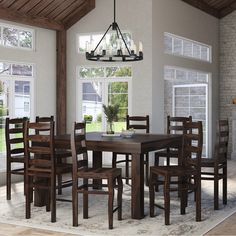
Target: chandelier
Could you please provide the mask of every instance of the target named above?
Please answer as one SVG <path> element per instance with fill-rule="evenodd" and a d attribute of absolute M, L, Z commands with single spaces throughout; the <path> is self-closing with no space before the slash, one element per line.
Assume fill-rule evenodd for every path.
<path fill-rule="evenodd" d="M 92 43 L 86 42 L 86 59 L 92 61 L 97 61 L 110 62 L 121 61 L 125 62 L 138 61 L 143 60 L 143 46 L 141 42 L 139 42 L 139 47 L 137 52 L 137 47 L 131 39 L 129 47 L 116 21 L 116 0 L 114 0 L 114 19 L 113 23 L 109 26 L 107 30 L 95 48 L 94 49 L 93 42 Z M 115 43 L 116 47 L 112 47 L 111 44 L 107 49 L 107 46 L 103 43 L 102 45 L 103 40 L 107 37 L 106 36 L 111 29 L 115 32 L 117 38 Z"/>

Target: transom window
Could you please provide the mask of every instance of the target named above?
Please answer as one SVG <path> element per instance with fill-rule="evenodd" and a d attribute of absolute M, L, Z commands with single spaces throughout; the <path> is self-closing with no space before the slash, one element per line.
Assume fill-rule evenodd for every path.
<path fill-rule="evenodd" d="M 34 30 L 17 26 L 0 23 L 0 45 L 7 47 L 16 48 L 27 49 L 31 49 L 32 51 L 33 47 L 34 43 L 33 44 L 34 38 Z"/>
<path fill-rule="evenodd" d="M 103 34 L 96 33 L 98 34 L 93 34 L 79 35 L 78 39 L 79 43 L 78 48 L 79 53 L 85 53 L 87 49 L 89 51 L 90 51 L 95 48 L 95 47 L 99 42 L 102 38 Z M 99 52 L 103 50 L 103 49 L 110 50 L 116 50 L 116 48 L 118 49 L 119 40 L 117 40 L 117 34 L 114 32 L 110 32 L 112 33 L 107 33 L 104 39 L 101 43 L 98 49 L 97 49 Z M 123 32 L 122 34 L 129 48 L 131 45 L 132 36 L 130 32 Z M 92 48 L 88 48 L 89 46 L 90 44 Z"/>
<path fill-rule="evenodd" d="M 188 39 L 172 34 L 168 33 L 165 33 L 164 35 L 165 53 L 174 55 L 186 57 L 203 61 L 207 62 L 211 62 L 211 50 L 212 52 L 211 46 L 195 41 Z"/>
<path fill-rule="evenodd" d="M 77 112 L 79 120 L 85 120 L 87 123 L 87 131 L 106 131 L 106 120 L 103 112 L 102 105 L 113 105 L 118 104 L 120 109 L 117 122 L 115 122 L 114 126 L 116 132 L 121 131 L 126 125 L 126 116 L 130 110 L 131 83 L 132 75 L 132 68 L 128 66 L 115 66 L 111 67 L 79 67 L 79 87 L 78 108 Z"/>

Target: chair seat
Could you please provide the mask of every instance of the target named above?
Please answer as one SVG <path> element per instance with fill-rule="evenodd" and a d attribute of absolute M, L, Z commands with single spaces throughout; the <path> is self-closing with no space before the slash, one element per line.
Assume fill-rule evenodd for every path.
<path fill-rule="evenodd" d="M 214 158 L 202 158 L 201 161 L 201 167 L 214 167 L 215 163 L 217 160 Z M 222 158 L 221 160 L 220 158 L 219 162 L 218 160 L 219 164 L 222 164 L 227 161 L 228 160 L 226 160 Z"/>
<path fill-rule="evenodd" d="M 197 171 L 195 169 L 191 168 L 187 168 L 183 166 L 154 166 L 150 168 L 150 172 L 159 175 L 163 175 L 176 176 L 180 176 L 193 175 L 197 174 Z"/>
<path fill-rule="evenodd" d="M 113 177 L 114 178 L 121 175 L 121 168 L 98 168 L 96 169 L 92 168 L 81 168 L 77 173 L 78 178 L 86 178 L 101 179 L 105 179 Z"/>

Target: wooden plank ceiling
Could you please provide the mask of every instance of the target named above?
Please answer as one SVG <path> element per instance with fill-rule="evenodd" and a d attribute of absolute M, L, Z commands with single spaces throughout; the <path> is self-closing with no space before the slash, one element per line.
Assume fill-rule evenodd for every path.
<path fill-rule="evenodd" d="M 207 13 L 212 15 L 218 18 L 222 18 L 229 14 L 235 10 L 236 10 L 236 0 L 181 0 L 189 4 L 206 12 Z"/>
<path fill-rule="evenodd" d="M 0 0 L 0 19 L 2 19 L 16 22 L 39 27 L 56 30 L 65 30 L 69 28 L 78 21 L 90 11 L 95 8 L 95 0 Z"/>

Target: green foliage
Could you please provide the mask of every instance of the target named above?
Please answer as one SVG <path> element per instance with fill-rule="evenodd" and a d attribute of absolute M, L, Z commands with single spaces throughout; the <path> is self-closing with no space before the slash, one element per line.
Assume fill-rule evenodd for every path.
<path fill-rule="evenodd" d="M 102 114 L 101 113 L 97 115 L 97 120 L 95 121 L 99 122 L 102 122 Z"/>
<path fill-rule="evenodd" d="M 106 116 L 107 122 L 111 123 L 117 120 L 118 118 L 119 109 L 119 105 L 117 104 L 113 105 L 109 105 L 107 106 L 103 104 L 103 110 Z"/>
<path fill-rule="evenodd" d="M 4 117 L 7 116 L 8 112 L 8 109 L 5 107 L 1 105 L 0 106 L 0 125 L 2 126 L 4 123 Z"/>
<path fill-rule="evenodd" d="M 84 115 L 84 121 L 87 123 L 91 123 L 93 119 L 93 116 L 91 115 Z"/>

